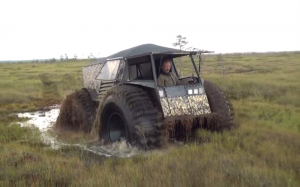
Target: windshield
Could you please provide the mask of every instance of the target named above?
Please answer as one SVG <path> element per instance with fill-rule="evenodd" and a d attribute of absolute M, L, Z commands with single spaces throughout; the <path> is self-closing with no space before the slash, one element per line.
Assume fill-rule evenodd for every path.
<path fill-rule="evenodd" d="M 105 62 L 104 66 L 103 67 L 100 72 L 96 78 L 96 79 L 101 80 L 112 80 L 116 78 L 117 71 L 120 63 L 120 60 L 113 60 Z"/>
<path fill-rule="evenodd" d="M 187 77 L 198 77 L 197 73 L 199 72 L 199 61 L 195 59 L 196 58 L 192 56 L 193 59 L 195 63 L 195 67 L 192 60 L 189 56 L 184 56 L 182 57 L 173 58 L 173 61 L 174 67 L 171 68 L 173 68 L 173 72 L 177 74 L 178 78 L 181 79 Z"/>

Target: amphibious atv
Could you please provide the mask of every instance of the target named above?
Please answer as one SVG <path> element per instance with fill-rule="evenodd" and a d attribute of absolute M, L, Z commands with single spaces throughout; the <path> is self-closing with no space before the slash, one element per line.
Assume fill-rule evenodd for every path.
<path fill-rule="evenodd" d="M 200 78 L 199 74 L 200 66 L 198 71 L 193 56 L 198 52 L 192 51 L 183 51 L 151 44 L 145 44 L 128 49 L 119 52 L 101 60 L 96 63 L 83 67 L 83 82 L 84 88 L 69 95 L 67 97 L 62 104 L 59 116 L 57 120 L 56 127 L 62 128 L 67 127 L 83 131 L 87 133 L 96 132 L 97 136 L 102 142 L 107 143 L 114 142 L 124 138 L 131 144 L 139 145 L 145 148 L 154 147 L 159 147 L 166 140 L 182 138 L 189 135 L 198 128 L 206 128 L 215 131 L 232 128 L 233 124 L 233 114 L 231 106 L 223 93 L 218 86 L 211 82 Z M 179 75 L 175 66 L 174 59 L 188 55 L 194 68 L 194 72 L 197 76 L 179 78 L 184 85 L 165 87 L 159 87 L 157 84 L 157 79 L 161 71 L 161 66 L 164 58 L 168 58 L 172 59 L 171 71 L 177 76 Z"/>

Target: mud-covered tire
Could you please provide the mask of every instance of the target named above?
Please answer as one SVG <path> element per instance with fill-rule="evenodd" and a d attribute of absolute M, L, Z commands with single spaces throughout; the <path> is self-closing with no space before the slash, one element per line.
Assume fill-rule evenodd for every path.
<path fill-rule="evenodd" d="M 72 130 L 77 131 L 81 131 L 85 133 L 90 133 L 91 130 L 95 119 L 96 113 L 96 109 L 95 102 L 91 99 L 89 94 L 87 90 L 84 88 L 81 89 L 76 91 L 68 95 L 64 101 L 63 102 L 60 111 L 60 113 L 55 124 L 56 128 Z"/>
<path fill-rule="evenodd" d="M 135 86 L 127 85 L 120 85 L 109 90 L 103 100 L 98 110 L 96 122 L 99 129 L 99 140 L 105 143 L 112 143 L 109 134 L 109 118 L 114 112 L 120 115 L 124 123 L 123 124 L 125 127 L 126 141 L 132 145 L 137 146 L 143 149 L 149 149 L 161 147 L 163 139 L 163 135 L 161 132 L 162 120 L 160 114 L 155 105 L 151 96 L 149 96 L 148 92 L 139 87 Z"/>
<path fill-rule="evenodd" d="M 230 102 L 226 97 L 222 90 L 215 84 L 210 81 L 206 80 L 204 82 L 204 87 L 212 113 L 214 114 L 213 116 L 214 120 L 210 120 L 211 124 L 206 127 L 209 129 L 215 131 L 220 131 L 233 128 L 234 124 L 234 115 L 233 108 Z"/>

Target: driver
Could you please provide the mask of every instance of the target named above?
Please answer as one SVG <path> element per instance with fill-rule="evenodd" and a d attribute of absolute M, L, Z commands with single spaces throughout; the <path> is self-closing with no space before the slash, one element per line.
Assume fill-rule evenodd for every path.
<path fill-rule="evenodd" d="M 158 86 L 161 87 L 170 86 L 183 85 L 178 78 L 178 77 L 171 72 L 170 73 L 171 65 L 171 60 L 169 59 L 165 59 L 162 64 L 162 71 L 159 76 L 157 80 Z"/>

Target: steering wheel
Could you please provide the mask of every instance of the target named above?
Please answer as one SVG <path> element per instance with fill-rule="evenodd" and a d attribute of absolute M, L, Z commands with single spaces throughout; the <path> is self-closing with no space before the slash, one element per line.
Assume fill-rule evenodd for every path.
<path fill-rule="evenodd" d="M 193 76 L 195 75 L 193 73 L 191 79 L 192 80 L 188 80 L 188 83 L 196 83 L 197 82 L 197 78 Z"/>

